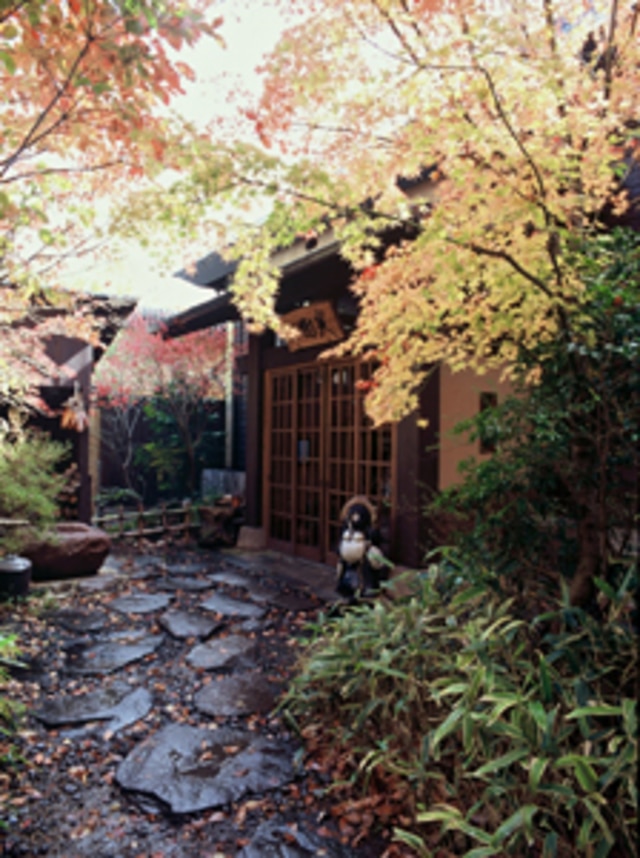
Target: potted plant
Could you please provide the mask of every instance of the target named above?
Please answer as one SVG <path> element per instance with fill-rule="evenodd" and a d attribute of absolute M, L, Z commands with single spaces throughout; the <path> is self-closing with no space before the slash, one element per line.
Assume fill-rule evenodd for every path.
<path fill-rule="evenodd" d="M 0 420 L 0 598 L 23 596 L 28 592 L 31 573 L 31 562 L 21 555 L 21 551 L 32 541 L 50 528 L 57 518 L 58 510 L 57 499 L 66 479 L 57 470 L 67 454 L 67 446 L 51 440 L 45 434 L 24 428 L 22 420 L 12 415 L 9 421 Z"/>

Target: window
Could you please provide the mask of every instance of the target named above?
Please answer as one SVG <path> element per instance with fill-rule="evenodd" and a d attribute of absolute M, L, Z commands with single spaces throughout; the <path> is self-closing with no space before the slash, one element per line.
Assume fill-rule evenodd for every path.
<path fill-rule="evenodd" d="M 497 393 L 485 391 L 480 393 L 480 414 L 497 407 L 498 401 Z M 486 431 L 487 423 L 483 423 L 483 429 L 480 440 L 480 453 L 485 454 L 494 453 L 496 449 L 496 443 L 495 438 L 490 437 L 486 437 Z M 493 429 L 491 424 L 487 427 Z"/>

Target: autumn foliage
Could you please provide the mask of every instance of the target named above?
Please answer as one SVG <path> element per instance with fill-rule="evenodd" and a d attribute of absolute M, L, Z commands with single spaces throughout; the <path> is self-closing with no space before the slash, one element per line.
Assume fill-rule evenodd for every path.
<path fill-rule="evenodd" d="M 53 266 L 64 254 L 78 254 L 92 244 L 97 236 L 87 228 L 96 214 L 96 203 L 144 175 L 148 177 L 171 160 L 170 150 L 180 130 L 165 108 L 182 89 L 182 81 L 193 76 L 189 66 L 178 59 L 181 46 L 194 44 L 202 35 L 216 35 L 221 20 L 207 21 L 205 3 L 190 3 L 188 8 L 175 0 L 108 2 L 101 0 L 4 0 L 0 5 L 0 84 L 2 91 L 0 150 L 0 281 L 33 286 L 36 275 L 47 274 L 47 285 L 53 285 Z"/>
<path fill-rule="evenodd" d="M 95 379 L 96 401 L 114 404 L 137 401 L 162 392 L 172 380 L 179 376 L 187 376 L 196 387 L 200 396 L 214 398 L 222 396 L 222 379 L 226 333 L 223 328 L 215 328 L 173 339 L 163 338 L 163 324 L 145 318 L 142 314 L 135 313 L 97 368 Z"/>
<path fill-rule="evenodd" d="M 203 190 L 246 207 L 256 194 L 271 196 L 271 215 L 235 238 L 234 253 L 242 258 L 232 290 L 243 313 L 253 324 L 279 327 L 273 304 L 279 281 L 270 253 L 310 228 L 331 229 L 344 254 L 362 274 L 353 283 L 361 308 L 358 325 L 344 350 L 362 354 L 375 347 L 381 362 L 367 405 L 376 421 L 400 417 L 413 409 L 429 368 L 444 360 L 452 369 L 500 367 L 508 372 L 519 350 L 552 339 L 574 322 L 585 299 L 585 284 L 572 262 L 572 251 L 604 226 L 635 216 L 629 206 L 639 174 L 637 124 L 640 92 L 636 11 L 614 4 L 551 0 L 510 4 L 407 2 L 403 0 L 325 0 L 312 5 L 282 0 L 293 23 L 263 67 L 264 93 L 258 104 L 238 106 L 255 125 L 255 149 L 242 145 L 235 166 L 222 174 L 202 158 L 182 192 L 196 207 Z M 389 230 L 402 230 L 410 240 L 386 253 Z M 590 29 L 600 41 L 587 62 L 580 52 Z"/>
<path fill-rule="evenodd" d="M 164 339 L 161 326 L 135 314 L 98 367 L 95 378 L 95 399 L 105 416 L 102 428 L 103 441 L 119 460 L 127 489 L 139 489 L 134 476 L 136 463 L 141 463 L 137 429 L 143 421 L 160 422 L 158 439 L 147 444 L 147 455 L 156 471 L 160 468 L 169 478 L 178 467 L 178 460 L 185 457 L 188 487 L 192 491 L 196 490 L 197 468 L 197 454 L 207 427 L 207 404 L 223 398 L 226 333 L 224 329 L 211 329 L 176 339 Z M 176 436 L 175 444 L 170 443 L 172 434 Z"/>

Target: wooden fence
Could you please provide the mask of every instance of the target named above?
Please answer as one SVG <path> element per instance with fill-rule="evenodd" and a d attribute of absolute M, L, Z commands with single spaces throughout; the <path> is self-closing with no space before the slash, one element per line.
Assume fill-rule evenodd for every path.
<path fill-rule="evenodd" d="M 112 539 L 124 539 L 129 538 L 138 539 L 154 537 L 177 536 L 182 535 L 185 539 L 191 536 L 199 530 L 200 526 L 199 516 L 190 504 L 185 504 L 181 507 L 168 507 L 163 504 L 158 507 L 147 511 L 141 506 L 136 510 L 126 510 L 121 505 L 116 512 L 108 512 L 94 516 L 92 521 L 94 525 L 106 531 Z"/>

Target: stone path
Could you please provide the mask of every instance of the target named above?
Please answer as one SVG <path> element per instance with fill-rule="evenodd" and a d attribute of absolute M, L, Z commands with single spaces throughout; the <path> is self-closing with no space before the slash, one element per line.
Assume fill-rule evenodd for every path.
<path fill-rule="evenodd" d="M 148 555 L 109 559 L 99 575 L 72 584 L 73 592 L 60 591 L 62 606 L 44 610 L 19 679 L 28 696 L 31 729 L 24 755 L 34 757 L 29 801 L 11 811 L 3 855 L 46 855 L 52 858 L 195 858 L 239 856 L 243 858 L 380 856 L 379 848 L 364 843 L 356 849 L 344 845 L 333 822 L 314 810 L 313 794 L 322 791 L 299 766 L 300 748 L 272 711 L 290 673 L 294 655 L 291 636 L 333 591 L 332 570 L 279 559 L 271 555 L 246 556 L 238 552 L 194 553 L 188 556 Z M 19 636 L 26 631 L 14 617 Z M 304 797 L 297 805 L 291 796 Z"/>

